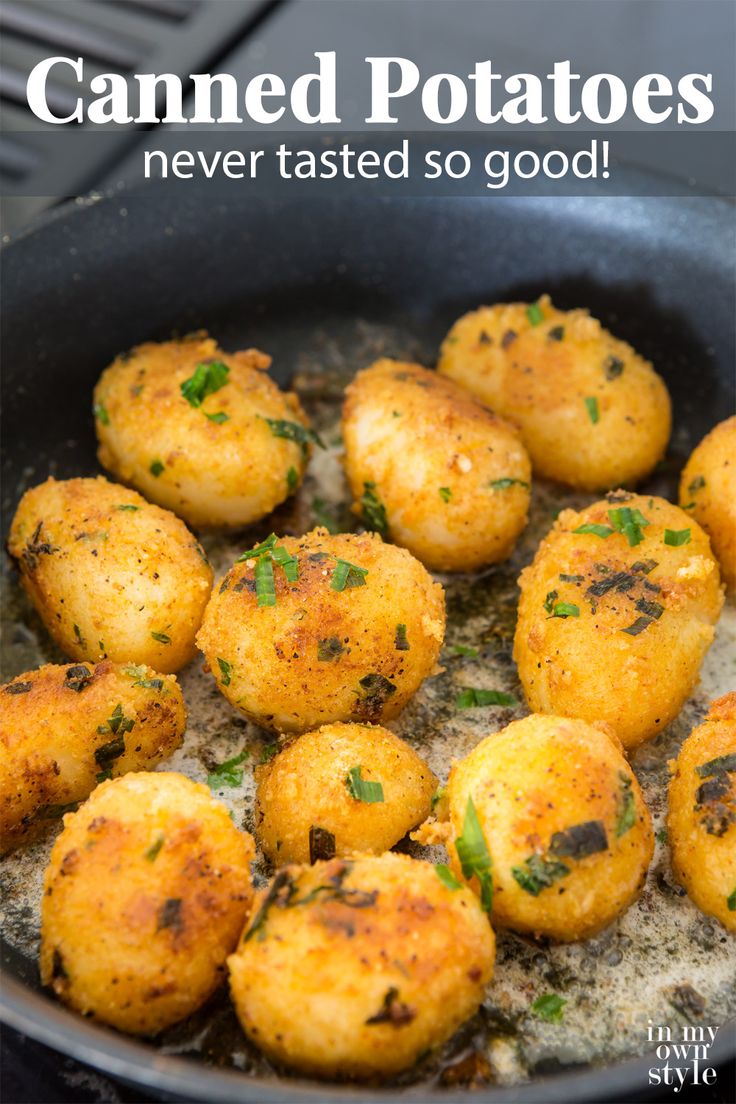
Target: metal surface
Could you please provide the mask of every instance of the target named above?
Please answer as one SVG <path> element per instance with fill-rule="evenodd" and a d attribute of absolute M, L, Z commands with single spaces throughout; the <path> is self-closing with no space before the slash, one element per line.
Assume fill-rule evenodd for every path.
<path fill-rule="evenodd" d="M 4 259 L 6 321 L 3 335 L 5 447 L 3 506 L 6 523 L 23 487 L 48 475 L 88 474 L 96 470 L 88 398 L 93 380 L 116 352 L 136 342 L 206 325 L 227 348 L 260 343 L 274 355 L 276 375 L 284 382 L 296 372 L 306 387 L 310 373 L 339 373 L 359 362 L 364 350 L 383 343 L 388 354 L 409 351 L 428 359 L 454 317 L 477 302 L 550 292 L 561 306 L 585 304 L 656 363 L 672 390 L 677 418 L 672 451 L 680 458 L 711 425 L 733 409 L 734 265 L 732 210 L 719 202 L 650 200 L 428 201 L 405 203 L 377 200 L 346 204 L 208 204 L 195 187 L 184 202 L 173 203 L 165 190 L 116 197 L 59 214 L 9 247 Z M 30 1035 L 121 1078 L 189 1100 L 358 1100 L 376 1095 L 370 1090 L 253 1076 L 206 1066 L 122 1037 L 76 1017 L 39 992 L 33 959 L 9 952 L 4 996 L 6 1020 Z M 519 1087 L 481 1090 L 474 1098 L 498 1102 L 643 1099 L 649 1057 L 543 1078 Z M 711 1057 L 716 1063 L 733 1051 L 733 1032 L 723 1031 Z M 407 1085 L 393 1091 L 415 1097 L 425 1087 Z M 443 1090 L 442 1100 L 466 1099 L 465 1092 Z M 672 468 L 661 476 L 671 486 Z"/>

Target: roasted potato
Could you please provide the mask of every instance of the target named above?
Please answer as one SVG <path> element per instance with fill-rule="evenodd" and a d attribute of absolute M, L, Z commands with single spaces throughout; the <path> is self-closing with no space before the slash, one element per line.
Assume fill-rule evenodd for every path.
<path fill-rule="evenodd" d="M 174 675 L 160 675 L 148 667 L 103 662 L 97 665 L 47 666 L 22 674 L 0 689 L 0 748 L 0 835 L 3 851 L 25 842 L 88 796 L 101 779 L 155 766 L 181 744 L 186 722 L 186 712 L 180 688 Z"/>
<path fill-rule="evenodd" d="M 249 524 L 267 515 L 299 486 L 305 469 L 312 437 L 296 395 L 282 392 L 267 374 L 271 358 L 254 349 L 226 355 L 207 334 L 198 333 L 182 340 L 144 344 L 117 358 L 102 374 L 94 393 L 95 426 L 100 444 L 98 455 L 101 464 L 121 480 L 138 488 L 148 499 L 171 510 L 195 527 L 235 527 Z"/>
<path fill-rule="evenodd" d="M 676 761 L 671 764 L 673 775 L 669 792 L 668 836 L 674 872 L 694 902 L 703 912 L 715 916 L 729 931 L 736 932 L 736 692 L 731 692 L 712 703 L 704 722 L 694 730 L 684 743 Z"/>
<path fill-rule="evenodd" d="M 234 949 L 252 899 L 249 865 L 255 852 L 252 837 L 235 829 L 225 806 L 212 797 L 206 787 L 175 773 L 131 773 L 100 785 L 78 812 L 64 816 L 64 828 L 53 848 L 44 880 L 40 961 L 42 981 L 73 1009 L 126 1032 L 151 1036 L 195 1011 L 224 979 L 226 956 Z"/>
<path fill-rule="evenodd" d="M 422 1053 L 444 1042 L 478 1007 L 493 970 L 495 943 L 491 926 L 468 888 L 447 886 L 432 865 L 390 852 L 380 857 L 358 857 L 352 862 L 336 859 L 311 866 L 282 867 L 268 889 L 257 894 L 250 922 L 236 951 L 228 960 L 232 997 L 244 1031 L 269 1057 L 313 1076 L 362 1078 L 391 1075 L 411 1066 Z"/>
<path fill-rule="evenodd" d="M 197 640 L 224 696 L 247 717 L 261 726 L 284 732 L 303 732 L 332 721 L 382 722 L 396 715 L 435 667 L 443 639 L 445 620 L 443 589 L 414 557 L 372 534 L 331 536 L 319 527 L 301 538 L 271 538 L 240 558 L 211 596 Z"/>
<path fill-rule="evenodd" d="M 527 520 L 531 472 L 529 458 L 516 430 L 486 409 L 457 384 L 415 364 L 383 359 L 358 374 L 347 389 L 342 422 L 346 471 L 354 499 L 354 509 L 371 529 L 377 529 L 408 549 L 429 568 L 440 571 L 469 571 L 507 558 Z"/>
<path fill-rule="evenodd" d="M 267 764 L 257 767 L 256 835 L 264 852 L 274 864 L 301 863 L 351 854 L 359 851 L 379 854 L 388 850 L 429 815 L 437 780 L 429 768 L 410 746 L 387 729 L 370 725 L 333 723 L 301 736 Z"/>
<path fill-rule="evenodd" d="M 529 566 L 520 575 L 521 594 L 513 653 L 529 706 L 534 711 L 609 722 L 628 750 L 656 734 L 676 716 L 697 682 L 700 665 L 713 639 L 715 625 L 723 603 L 718 567 L 703 529 L 677 507 L 660 498 L 631 495 L 621 491 L 581 511 L 563 510 Z"/>
<path fill-rule="evenodd" d="M 730 590 L 736 589 L 736 415 L 717 425 L 700 443 L 692 453 L 682 473 L 679 492 L 680 505 L 698 522 L 709 535 L 714 553 L 719 562 L 722 576 Z"/>
<path fill-rule="evenodd" d="M 174 514 L 148 503 L 137 493 L 99 477 L 57 481 L 52 478 L 24 493 L 13 520 L 8 546 L 20 569 L 21 581 L 53 639 L 74 660 L 95 662 L 106 658 L 119 663 L 145 664 L 165 674 L 177 671 L 196 654 L 194 641 L 212 585 L 212 572 L 200 544 Z"/>
<path fill-rule="evenodd" d="M 492 897 L 492 918 L 495 925 L 560 941 L 586 939 L 609 924 L 639 895 L 653 851 L 652 822 L 636 779 L 623 754 L 619 743 L 607 726 L 554 716 L 531 715 L 482 740 L 466 758 L 453 764 L 447 788 L 451 833 L 448 849 L 456 876 L 465 876 L 481 896 Z"/>
<path fill-rule="evenodd" d="M 437 370 L 461 384 L 499 414 L 518 425 L 536 474 L 586 490 L 602 490 L 642 480 L 663 456 L 671 430 L 671 404 L 665 383 L 652 367 L 626 343 L 615 338 L 584 310 L 559 311 L 545 294 L 536 304 L 501 304 L 467 313 L 454 324 L 441 348 Z"/>

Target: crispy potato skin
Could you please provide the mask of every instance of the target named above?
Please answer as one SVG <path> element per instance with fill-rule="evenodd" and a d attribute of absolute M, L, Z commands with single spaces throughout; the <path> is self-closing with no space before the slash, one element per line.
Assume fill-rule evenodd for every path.
<path fill-rule="evenodd" d="M 484 739 L 464 760 L 454 763 L 448 783 L 448 798 L 453 842 L 461 835 L 469 797 L 473 801 L 492 861 L 494 925 L 564 942 L 588 938 L 609 924 L 639 895 L 653 851 L 652 822 L 636 779 L 621 750 L 620 744 L 608 727 L 560 717 L 531 715 Z M 608 848 L 578 857 L 556 854 L 553 835 L 590 822 L 598 822 L 605 833 Z M 565 864 L 570 872 L 542 889 L 536 896 L 521 887 L 511 871 L 524 868 L 530 855 Z M 619 835 L 624 800 L 633 802 L 630 827 Z M 463 875 L 454 845 L 448 847 L 455 875 Z"/>
<path fill-rule="evenodd" d="M 120 663 L 144 664 L 164 673 L 174 673 L 192 659 L 196 651 L 194 641 L 211 588 L 213 576 L 200 545 L 182 522 L 171 513 L 150 504 L 137 493 L 100 477 L 57 481 L 52 478 L 24 493 L 12 523 L 8 546 L 19 567 L 23 586 L 55 641 L 73 660 L 94 662 L 105 658 Z M 167 635 L 171 643 L 154 639 L 153 633 Z"/>
<path fill-rule="evenodd" d="M 525 303 L 501 304 L 467 313 L 454 324 L 441 348 L 437 370 L 459 382 L 499 414 L 518 425 L 536 474 L 587 490 L 603 490 L 643 479 L 664 454 L 671 430 L 671 405 L 667 388 L 650 363 L 641 358 L 630 345 L 615 338 L 584 310 L 559 311 L 545 294 L 537 305 L 543 320 L 533 325 Z M 584 400 L 597 399 L 598 422 L 593 422 Z"/>
<path fill-rule="evenodd" d="M 280 544 L 298 560 L 298 582 L 288 583 L 283 571 L 274 564 L 276 605 L 259 608 L 255 591 L 255 559 L 235 564 L 211 596 L 197 640 L 224 696 L 255 723 L 277 731 L 299 733 L 336 720 L 378 723 L 396 716 L 436 665 L 445 629 L 444 592 L 413 556 L 371 534 L 331 536 L 320 527 L 300 538 L 283 537 Z M 337 591 L 331 585 L 338 558 L 368 571 L 364 585 Z M 405 625 L 407 649 L 398 647 L 398 625 Z M 219 659 L 231 666 L 225 680 Z"/>
<path fill-rule="evenodd" d="M 709 535 L 714 553 L 718 559 L 724 580 L 731 591 L 736 590 L 736 415 L 718 424 L 700 443 L 691 455 L 682 473 L 679 491 L 679 502 Z"/>
<path fill-rule="evenodd" d="M 453 892 L 442 884 L 432 865 L 390 852 L 380 857 L 359 856 L 350 864 L 338 859 L 308 867 L 283 867 L 270 891 L 277 893 L 252 939 L 246 930 L 236 952 L 228 960 L 232 996 L 244 1032 L 270 1057 L 318 1078 L 387 1076 L 411 1066 L 422 1052 L 445 1041 L 461 1023 L 477 1010 L 492 974 L 495 949 L 494 935 L 472 892 L 464 888 Z M 251 916 L 255 927 L 267 893 L 259 892 Z M 304 899 L 320 887 L 325 887 L 308 902 Z"/>
<path fill-rule="evenodd" d="M 224 806 L 212 798 L 207 788 L 176 773 L 132 773 L 102 784 L 77 812 L 64 817 L 64 828 L 54 846 L 44 882 L 40 962 L 42 981 L 73 1009 L 128 1033 L 152 1035 L 195 1011 L 223 980 L 226 956 L 234 949 L 252 898 L 249 866 L 255 850 L 250 836 L 235 829 Z"/>
<path fill-rule="evenodd" d="M 697 682 L 700 665 L 714 637 L 714 627 L 724 603 L 718 568 L 705 532 L 680 509 L 662 499 L 620 493 L 580 511 L 564 510 L 519 580 L 521 592 L 513 653 L 529 706 L 534 711 L 609 722 L 628 750 L 662 730 L 677 714 Z M 631 548 L 624 533 L 616 532 L 606 538 L 573 532 L 583 524 L 611 525 L 608 511 L 622 506 L 638 509 L 650 523 L 643 531 L 643 541 Z M 664 529 L 692 532 L 690 542 L 677 548 L 664 544 Z M 664 608 L 636 636 L 623 631 L 660 606 Z M 578 606 L 580 616 L 550 616 L 557 601 Z M 619 583 L 602 593 L 612 576 L 619 576 Z M 564 581 L 562 575 L 582 577 L 579 581 Z M 647 574 L 644 567 L 650 559 L 656 563 Z"/>
<path fill-rule="evenodd" d="M 308 424 L 295 394 L 282 392 L 266 373 L 271 359 L 254 348 L 226 355 L 207 334 L 197 333 L 184 340 L 143 344 L 115 360 L 100 376 L 94 395 L 100 463 L 122 481 L 139 489 L 148 499 L 171 510 L 195 527 L 236 527 L 249 524 L 267 515 L 296 489 L 305 470 L 308 452 L 296 442 L 274 436 L 265 418 Z M 230 369 L 227 383 L 194 408 L 181 392 L 181 384 L 194 375 L 198 364 L 210 361 L 223 362 Z M 227 419 L 217 424 L 206 415 L 227 414 Z M 157 477 L 150 469 L 157 460 L 164 468 Z"/>
<path fill-rule="evenodd" d="M 693 731 L 683 744 L 678 759 L 670 764 L 673 771 L 669 794 L 668 836 L 675 875 L 699 909 L 716 917 L 730 932 L 736 932 L 736 774 L 733 770 L 698 773 L 698 769 L 720 757 L 736 755 L 736 692 L 731 692 L 712 703 L 704 722 Z M 729 909 L 729 897 L 735 904 Z"/>
<path fill-rule="evenodd" d="M 337 858 L 359 851 L 378 854 L 388 850 L 429 815 L 437 780 L 427 765 L 406 742 L 380 726 L 335 723 L 302 735 L 266 765 L 256 768 L 257 788 L 256 813 L 256 835 L 264 852 L 274 864 L 310 863 L 310 827 L 316 826 L 333 834 Z M 362 779 L 382 784 L 383 802 L 370 803 L 354 799 L 346 784 L 350 769 L 360 765 Z"/>
<path fill-rule="evenodd" d="M 527 520 L 531 464 L 515 428 L 486 409 L 457 384 L 415 364 L 383 359 L 358 374 L 347 389 L 343 412 L 342 433 L 345 445 L 345 466 L 358 515 L 366 482 L 375 484 L 375 493 L 385 506 L 391 539 L 408 549 L 431 569 L 441 571 L 469 571 L 507 558 Z M 511 480 L 509 485 L 493 487 L 494 482 Z"/>
<path fill-rule="evenodd" d="M 173 675 L 159 675 L 149 667 L 116 664 L 106 661 L 97 665 L 45 666 L 19 676 L 0 688 L 0 796 L 0 837 L 3 851 L 20 845 L 58 819 L 58 811 L 51 808 L 85 800 L 97 784 L 97 775 L 108 770 L 115 776 L 152 767 L 172 753 L 182 740 L 186 722 L 186 711 L 180 687 Z"/>

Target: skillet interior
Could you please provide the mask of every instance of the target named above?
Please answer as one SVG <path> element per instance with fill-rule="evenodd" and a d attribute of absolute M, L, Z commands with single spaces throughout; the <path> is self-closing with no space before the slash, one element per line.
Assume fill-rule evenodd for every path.
<path fill-rule="evenodd" d="M 716 202 L 651 199 L 438 200 L 277 205 L 244 201 L 213 206 L 196 187 L 174 205 L 165 193 L 151 188 L 143 199 L 131 193 L 52 217 L 43 228 L 14 243 L 4 254 L 5 321 L 3 336 L 5 450 L 3 492 L 4 533 L 21 490 L 53 473 L 60 477 L 96 471 L 88 395 L 100 369 L 118 351 L 140 341 L 207 326 L 227 349 L 257 343 L 274 355 L 276 378 L 285 383 L 296 372 L 319 408 L 319 393 L 381 351 L 432 362 L 439 341 L 456 315 L 480 302 L 550 293 L 560 307 L 584 305 L 656 363 L 673 393 L 676 418 L 671 462 L 658 473 L 650 489 L 671 493 L 679 460 L 710 426 L 733 410 L 733 245 L 731 208 Z M 86 1024 L 38 995 L 35 962 L 17 950 L 7 954 L 7 968 L 24 986 L 6 991 L 12 1017 L 30 1033 L 111 1071 L 147 1084 L 212 1100 L 285 1099 L 310 1091 L 295 1081 L 270 1086 L 259 1077 L 243 1079 L 214 1070 L 187 1071 L 180 1057 L 161 1057 L 156 1051 Z M 645 1086 L 648 1062 L 634 1061 L 603 1071 L 592 1070 L 511 1091 L 517 1100 L 615 1096 Z M 10 626 L 6 677 L 31 664 L 35 644 Z M 495 574 L 491 586 L 513 616 L 513 581 L 518 564 Z M 471 588 L 460 586 L 450 596 L 458 614 L 471 614 Z M 361 1092 L 324 1086 L 314 1091 L 317 1098 L 356 1098 Z M 673 740 L 680 738 L 703 707 L 697 700 Z M 549 500 L 542 500 L 536 517 L 543 533 Z M 495 670 L 504 669 L 504 648 L 493 649 Z M 503 1100 L 506 1090 L 486 1090 L 480 1098 Z M 316 390 L 309 381 L 327 369 Z M 283 527 L 301 519 L 284 517 Z"/>

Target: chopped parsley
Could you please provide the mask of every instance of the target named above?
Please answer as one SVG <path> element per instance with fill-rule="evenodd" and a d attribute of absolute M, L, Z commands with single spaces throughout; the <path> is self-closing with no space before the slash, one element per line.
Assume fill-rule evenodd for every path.
<path fill-rule="evenodd" d="M 522 866 L 512 868 L 512 875 L 521 889 L 533 896 L 537 897 L 542 891 L 570 873 L 570 869 L 565 863 L 552 859 L 547 859 L 534 853 L 526 859 Z"/>
<path fill-rule="evenodd" d="M 120 511 L 126 511 L 130 512 L 139 511 L 140 507 L 136 505 L 132 504 L 118 504 L 115 508 Z"/>
<path fill-rule="evenodd" d="M 542 310 L 539 303 L 535 303 L 529 304 L 526 309 L 526 314 L 528 319 L 532 326 L 537 326 L 543 321 L 544 317 Z"/>
<path fill-rule="evenodd" d="M 396 628 L 394 646 L 397 651 L 406 651 L 410 650 L 410 645 L 407 636 L 407 628 L 405 624 L 397 624 Z"/>
<path fill-rule="evenodd" d="M 227 384 L 229 375 L 229 367 L 221 361 L 214 360 L 206 362 L 201 362 L 196 365 L 194 374 L 179 385 L 181 393 L 192 408 L 199 408 L 206 397 L 218 391 Z"/>
<path fill-rule="evenodd" d="M 381 782 L 367 781 L 361 777 L 362 766 L 358 765 L 350 769 L 344 781 L 350 796 L 357 801 L 370 804 L 384 802 L 384 792 Z"/>
<path fill-rule="evenodd" d="M 303 456 L 307 455 L 310 442 L 323 449 L 327 447 L 316 432 L 300 423 L 287 420 L 265 418 L 273 436 L 291 441 L 300 446 Z"/>
<path fill-rule="evenodd" d="M 263 765 L 271 761 L 277 754 L 279 750 L 278 744 L 274 743 L 264 745 L 261 753 L 260 764 Z"/>
<path fill-rule="evenodd" d="M 102 735 L 108 732 L 115 734 L 119 733 L 124 734 L 132 730 L 135 723 L 135 719 L 126 717 L 123 711 L 122 704 L 118 703 L 114 709 L 112 714 L 105 725 L 98 726 L 97 732 Z"/>
<path fill-rule="evenodd" d="M 727 907 L 729 911 L 736 911 L 736 887 L 727 898 Z"/>
<path fill-rule="evenodd" d="M 217 661 L 221 676 L 220 682 L 224 686 L 229 686 L 231 682 L 232 672 L 232 665 L 221 657 L 217 657 Z"/>
<path fill-rule="evenodd" d="M 574 604 L 565 602 L 556 602 L 553 607 L 550 616 L 559 618 L 580 617 L 580 610 L 578 606 Z"/>
<path fill-rule="evenodd" d="M 455 707 L 459 710 L 488 706 L 496 706 L 513 707 L 518 704 L 517 699 L 511 694 L 499 691 L 474 688 L 464 688 L 456 698 Z"/>
<path fill-rule="evenodd" d="M 445 503 L 449 502 L 452 496 L 452 490 L 448 487 L 445 486 L 438 488 L 439 495 Z"/>
<path fill-rule="evenodd" d="M 151 463 L 149 469 L 150 473 L 156 478 L 160 476 L 163 472 L 165 470 L 165 466 L 160 459 L 154 459 Z"/>
<path fill-rule="evenodd" d="M 669 529 L 665 529 L 664 534 L 664 543 L 669 546 L 678 547 L 688 544 L 691 539 L 691 530 L 689 528 L 677 531 Z"/>
<path fill-rule="evenodd" d="M 587 534 L 594 535 L 602 539 L 608 538 L 614 531 L 612 528 L 603 524 L 593 523 L 587 523 L 580 526 L 573 531 L 576 534 Z"/>
<path fill-rule="evenodd" d="M 362 568 L 347 561 L 338 559 L 332 576 L 331 585 L 331 589 L 338 591 L 349 589 L 366 585 L 366 577 L 368 573 L 368 569 Z"/>
<path fill-rule="evenodd" d="M 364 489 L 360 500 L 363 520 L 368 527 L 384 535 L 388 532 L 388 521 L 385 507 L 376 492 L 376 482 L 366 481 L 363 485 Z"/>
<path fill-rule="evenodd" d="M 94 414 L 96 419 L 102 424 L 106 426 L 110 425 L 110 419 L 106 408 L 103 403 L 97 403 L 94 408 Z"/>
<path fill-rule="evenodd" d="M 615 530 L 626 536 L 630 547 L 638 545 L 644 538 L 643 529 L 651 523 L 641 513 L 638 509 L 627 507 L 608 510 L 608 517 Z"/>
<path fill-rule="evenodd" d="M 167 634 L 159 632 L 151 631 L 151 637 L 157 642 L 168 646 L 171 642 L 171 638 Z"/>
<path fill-rule="evenodd" d="M 98 765 L 103 766 L 111 763 L 125 753 L 125 741 L 124 730 L 116 735 L 114 739 L 102 745 L 95 749 L 94 758 Z"/>
<path fill-rule="evenodd" d="M 565 999 L 554 993 L 547 993 L 539 996 L 532 1004 L 531 1009 L 534 1015 L 548 1023 L 558 1023 L 562 1021 L 564 1008 L 567 1003 Z"/>
<path fill-rule="evenodd" d="M 274 563 L 282 569 L 288 582 L 292 583 L 298 581 L 298 559 L 289 553 L 285 547 L 278 543 L 278 537 L 273 532 L 265 541 L 237 558 L 236 563 L 246 561 L 255 560 L 254 582 L 258 607 L 276 606 Z"/>
<path fill-rule="evenodd" d="M 222 411 L 211 413 L 203 412 L 208 420 L 216 424 L 222 424 L 230 418 L 228 414 Z"/>
<path fill-rule="evenodd" d="M 144 858 L 150 862 L 154 862 L 163 847 L 165 840 L 164 836 L 160 835 L 156 840 L 144 853 Z"/>
<path fill-rule="evenodd" d="M 462 833 L 455 841 L 455 848 L 461 865 L 463 876 L 468 880 L 475 876 L 478 880 L 481 892 L 481 906 L 487 913 L 491 913 L 493 897 L 493 883 L 491 870 L 492 862 L 484 834 L 472 799 L 469 795 L 467 802 Z"/>
<path fill-rule="evenodd" d="M 631 778 L 620 770 L 618 775 L 621 787 L 619 805 L 617 813 L 616 829 L 616 835 L 619 839 L 624 835 L 634 826 L 636 819 L 636 805 Z"/>
<path fill-rule="evenodd" d="M 452 646 L 451 650 L 454 655 L 475 659 L 479 657 L 479 650 L 474 647 L 466 645 L 459 644 Z"/>
<path fill-rule="evenodd" d="M 688 487 L 689 493 L 694 494 L 706 485 L 706 479 L 701 475 L 694 478 L 690 483 Z"/>
<path fill-rule="evenodd" d="M 510 477 L 503 477 L 498 479 L 493 480 L 488 483 L 488 487 L 494 490 L 501 490 L 510 488 L 511 486 L 518 485 L 524 489 L 530 489 L 530 484 L 526 481 Z"/>
<path fill-rule="evenodd" d="M 287 483 L 287 489 L 291 494 L 297 488 L 299 477 L 296 469 L 292 465 L 288 470 L 286 479 Z"/>
<path fill-rule="evenodd" d="M 207 784 L 212 791 L 225 787 L 237 787 L 242 783 L 244 771 L 240 765 L 248 758 L 248 751 L 244 749 L 241 753 L 215 767 L 207 776 Z"/>
<path fill-rule="evenodd" d="M 333 636 L 319 640 L 317 656 L 318 660 L 324 662 L 331 662 L 340 656 L 345 650 L 339 638 Z"/>
<path fill-rule="evenodd" d="M 548 592 L 543 603 L 543 607 L 547 613 L 551 615 L 554 607 L 554 603 L 558 596 L 558 590 L 553 590 Z"/>
<path fill-rule="evenodd" d="M 588 415 L 592 424 L 596 424 L 599 422 L 600 418 L 598 399 L 594 397 L 586 397 L 584 400 Z"/>
<path fill-rule="evenodd" d="M 434 867 L 436 874 L 445 887 L 453 891 L 458 890 L 462 888 L 462 884 L 454 875 L 447 864 L 436 864 Z"/>

